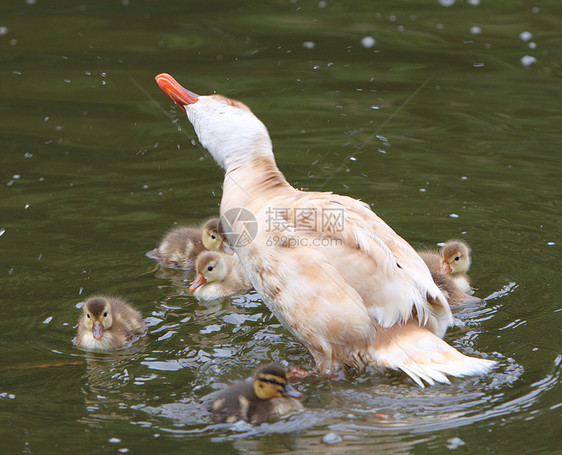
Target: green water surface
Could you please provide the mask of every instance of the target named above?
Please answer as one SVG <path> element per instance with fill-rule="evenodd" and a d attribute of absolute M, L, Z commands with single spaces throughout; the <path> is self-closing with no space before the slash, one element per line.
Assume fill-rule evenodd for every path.
<path fill-rule="evenodd" d="M 561 4 L 556 1 L 423 0 L 386 2 L 342 0 L 309 1 L 86 1 L 7 0 L 0 9 L 0 453 L 181 453 L 198 454 L 257 453 L 556 453 L 561 446 L 561 252 Z M 201 94 L 217 92 L 244 101 L 269 128 L 278 165 L 296 188 L 332 191 L 362 199 L 416 248 L 434 247 L 450 238 L 464 238 L 473 248 L 472 282 L 483 303 L 458 310 L 445 340 L 464 353 L 496 359 L 500 365 L 489 374 L 420 389 L 403 374 L 360 372 L 338 380 L 311 374 L 294 385 L 305 394 L 306 411 L 256 427 L 214 425 L 200 405 L 206 395 L 250 374 L 256 365 L 272 361 L 316 371 L 311 355 L 272 315 L 254 291 L 216 304 L 199 304 L 188 291 L 193 273 L 159 269 L 145 255 L 174 223 L 198 223 L 218 213 L 223 173 L 200 147 L 185 116 L 155 84 L 154 75 L 168 71 L 189 89 Z M 73 347 L 80 302 L 97 293 L 118 294 L 135 303 L 149 324 L 149 335 L 129 349 L 109 354 L 90 354 Z"/>

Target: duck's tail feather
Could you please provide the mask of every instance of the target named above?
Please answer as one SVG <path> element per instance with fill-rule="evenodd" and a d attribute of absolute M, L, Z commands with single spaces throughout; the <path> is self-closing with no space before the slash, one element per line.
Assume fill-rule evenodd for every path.
<path fill-rule="evenodd" d="M 402 326 L 396 326 L 390 329 L 379 328 L 377 332 L 377 340 L 369 349 L 369 356 L 375 366 L 404 371 L 408 375 L 421 387 L 425 387 L 424 381 L 432 386 L 435 382 L 450 383 L 446 375 L 460 377 L 486 373 L 495 365 L 495 361 L 466 356 L 426 329 L 412 322 Z"/>

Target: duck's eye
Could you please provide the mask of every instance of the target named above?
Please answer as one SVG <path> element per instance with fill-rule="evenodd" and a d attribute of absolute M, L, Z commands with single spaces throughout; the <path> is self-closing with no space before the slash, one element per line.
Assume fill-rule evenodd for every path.
<path fill-rule="evenodd" d="M 103 316 L 106 317 L 107 317 L 107 312 L 108 311 L 104 312 Z"/>
<path fill-rule="evenodd" d="M 216 235 L 215 234 L 211 234 L 211 237 L 213 240 L 216 239 Z"/>
<path fill-rule="evenodd" d="M 89 313 L 87 313 L 87 318 L 90 318 L 91 317 Z"/>
<path fill-rule="evenodd" d="M 212 271 L 213 270 L 213 266 L 208 266 L 207 269 L 208 271 Z"/>
<path fill-rule="evenodd" d="M 454 261 L 459 261 L 460 260 L 460 256 L 456 256 L 454 259 Z"/>

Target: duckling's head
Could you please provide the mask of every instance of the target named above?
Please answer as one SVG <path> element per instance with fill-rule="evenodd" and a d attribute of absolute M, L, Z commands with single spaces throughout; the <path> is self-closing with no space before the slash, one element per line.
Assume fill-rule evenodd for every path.
<path fill-rule="evenodd" d="M 204 224 L 202 228 L 202 242 L 205 248 L 210 251 L 215 251 L 220 250 L 228 254 L 235 254 L 227 242 L 219 219 L 211 219 Z"/>
<path fill-rule="evenodd" d="M 266 156 L 273 159 L 271 140 L 265 126 L 251 111 L 244 103 L 219 95 L 200 96 L 184 88 L 170 75 L 164 73 L 156 76 L 156 80 L 161 89 L 186 113 L 189 120 L 193 125 L 200 142 L 211 154 L 219 165 L 228 172 L 253 159 Z"/>
<path fill-rule="evenodd" d="M 93 337 L 97 340 L 101 339 L 105 330 L 109 329 L 112 325 L 113 321 L 111 307 L 107 299 L 103 297 L 93 297 L 86 301 L 83 307 L 83 321 L 85 326 L 92 331 Z"/>
<path fill-rule="evenodd" d="M 227 267 L 220 253 L 211 251 L 207 251 L 200 254 L 197 259 L 196 266 L 196 276 L 195 280 L 191 285 L 189 289 L 192 293 L 201 286 L 207 283 L 220 282 L 225 278 L 228 272 Z"/>
<path fill-rule="evenodd" d="M 275 365 L 268 365 L 257 368 L 253 375 L 253 388 L 255 393 L 258 398 L 265 400 L 282 397 L 290 397 L 298 399 L 302 398 L 302 394 L 293 388 L 288 382 L 286 373 L 283 369 Z"/>
<path fill-rule="evenodd" d="M 465 242 L 458 240 L 452 240 L 447 242 L 446 242 L 441 251 L 442 261 L 442 265 L 441 272 L 448 274 L 462 274 L 468 272 L 471 264 L 470 248 Z"/>

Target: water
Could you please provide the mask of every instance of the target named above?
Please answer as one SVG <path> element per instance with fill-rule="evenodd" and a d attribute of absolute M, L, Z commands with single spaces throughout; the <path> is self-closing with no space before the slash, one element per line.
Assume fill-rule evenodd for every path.
<path fill-rule="evenodd" d="M 554 2 L 406 2 L 293 1 L 232 3 L 216 2 L 48 2 L 30 0 L 5 2 L 0 13 L 0 137 L 0 306 L 0 453 L 367 453 L 446 453 L 455 449 L 489 453 L 552 453 L 560 447 L 560 244 L 561 144 L 559 3 Z M 402 375 L 360 372 L 335 381 L 311 375 L 295 386 L 305 394 L 306 412 L 256 427 L 214 425 L 199 405 L 209 393 L 249 374 L 256 364 L 275 361 L 314 370 L 310 354 L 277 322 L 253 292 L 213 305 L 198 304 L 187 291 L 192 275 L 166 270 L 152 271 L 153 262 L 143 256 L 175 222 L 196 223 L 217 214 L 223 174 L 196 144 L 191 126 L 154 83 L 154 75 L 167 71 L 195 93 L 218 92 L 245 101 L 270 129 L 279 166 L 296 188 L 331 190 L 368 201 L 381 216 L 416 248 L 426 248 L 453 237 L 464 238 L 473 248 L 472 282 L 486 304 L 460 309 L 445 339 L 463 352 L 497 359 L 500 366 L 488 375 L 420 389 Z M 129 350 L 108 354 L 87 354 L 72 346 L 80 302 L 95 292 L 123 295 L 139 307 L 150 327 L 150 334 Z"/>

